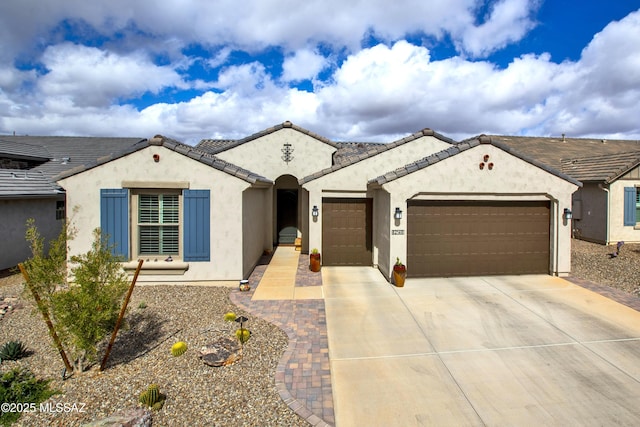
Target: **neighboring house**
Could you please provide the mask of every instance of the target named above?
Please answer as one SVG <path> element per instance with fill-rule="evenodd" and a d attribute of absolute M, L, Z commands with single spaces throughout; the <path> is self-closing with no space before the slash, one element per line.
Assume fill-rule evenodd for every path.
<path fill-rule="evenodd" d="M 300 239 L 303 253 L 318 247 L 324 265 L 375 266 L 388 278 L 397 257 L 406 263 L 409 277 L 535 273 L 565 275 L 570 271 L 571 224 L 562 215 L 571 205 L 571 195 L 580 186 L 580 182 L 485 137 L 458 143 L 427 129 L 388 144 L 334 142 L 287 122 L 240 140 L 203 140 L 196 148 L 159 136 L 140 142 L 119 153 L 60 175 L 57 182 L 66 190 L 68 210 L 79 208 L 72 222 L 79 235 L 70 244 L 70 254 L 85 252 L 91 244 L 91 230 L 100 227 L 125 259 L 125 267 L 133 271 L 139 258 L 146 260 L 139 281 L 181 281 L 236 280 L 248 277 L 265 250 Z"/>
<path fill-rule="evenodd" d="M 508 146 L 515 152 L 521 153 L 559 170 L 584 184 L 573 196 L 572 210 L 573 214 L 573 233 L 576 238 L 604 244 L 615 243 L 619 241 L 632 242 L 640 242 L 640 154 L 640 141 L 569 138 L 547 138 L 491 136 L 491 140 Z"/>
<path fill-rule="evenodd" d="M 640 151 L 633 152 L 567 159 L 563 160 L 563 171 L 573 177 L 583 182 L 583 188 L 574 194 L 573 201 L 574 235 L 579 238 L 605 244 L 614 243 L 619 241 L 632 242 L 640 242 L 640 190 Z"/>
<path fill-rule="evenodd" d="M 139 138 L 86 138 L 62 137 L 0 136 L 0 224 L 0 270 L 14 267 L 31 256 L 31 251 L 25 239 L 26 223 L 28 219 L 33 218 L 40 233 L 47 242 L 57 237 L 65 220 L 65 198 L 64 191 L 51 177 L 66 170 L 93 161 L 99 157 L 124 148 L 140 140 Z"/>

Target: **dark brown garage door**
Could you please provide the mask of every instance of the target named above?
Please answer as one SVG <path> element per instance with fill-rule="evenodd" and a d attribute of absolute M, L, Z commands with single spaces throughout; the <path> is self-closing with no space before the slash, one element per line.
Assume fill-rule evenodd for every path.
<path fill-rule="evenodd" d="M 550 211 L 548 202 L 490 202 L 414 201 L 409 203 L 407 217 L 408 277 L 434 277 L 539 273 L 548 274 L 550 258 Z"/>
<path fill-rule="evenodd" d="M 372 199 L 333 198 L 323 198 L 322 219 L 323 232 L 322 263 L 328 266 L 368 266 L 372 264 Z"/>

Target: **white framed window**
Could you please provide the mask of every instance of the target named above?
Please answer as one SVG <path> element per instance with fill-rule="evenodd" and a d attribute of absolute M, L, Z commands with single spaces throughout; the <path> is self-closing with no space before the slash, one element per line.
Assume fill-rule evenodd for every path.
<path fill-rule="evenodd" d="M 108 236 L 108 243 L 113 246 L 113 253 L 127 260 L 145 259 L 152 261 L 160 261 L 171 256 L 172 260 L 190 262 L 207 262 L 211 260 L 210 240 L 211 234 L 211 191 L 207 189 L 190 189 L 183 186 L 170 186 L 163 189 L 148 187 L 108 188 L 100 189 L 100 227 L 105 236 Z"/>
<path fill-rule="evenodd" d="M 64 220 L 66 217 L 66 206 L 65 201 L 56 201 L 56 220 Z"/>
<path fill-rule="evenodd" d="M 168 190 L 139 190 L 134 193 L 133 202 L 133 216 L 136 222 L 132 222 L 133 249 L 137 256 L 141 257 L 156 256 L 165 256 L 180 257 L 182 252 L 181 243 L 182 227 L 181 192 Z"/>

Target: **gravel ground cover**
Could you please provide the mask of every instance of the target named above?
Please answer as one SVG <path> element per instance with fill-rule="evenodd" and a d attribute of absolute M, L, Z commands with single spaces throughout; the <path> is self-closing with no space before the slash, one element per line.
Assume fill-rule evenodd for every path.
<path fill-rule="evenodd" d="M 624 244 L 617 257 L 611 257 L 612 253 L 616 252 L 616 245 L 606 246 L 579 240 L 572 240 L 572 275 L 595 283 L 612 287 L 638 296 L 640 288 L 640 244 Z"/>
<path fill-rule="evenodd" d="M 17 305 L 22 307 L 7 314 L 0 321 L 0 344 L 10 340 L 21 340 L 34 354 L 18 361 L 5 361 L 0 366 L 0 374 L 16 366 L 27 366 L 40 378 L 52 379 L 52 387 L 62 392 L 47 402 L 83 405 L 83 412 L 53 413 L 25 413 L 15 425 L 22 426 L 77 426 L 111 415 L 121 409 L 138 406 L 138 395 L 152 383 L 156 383 L 167 398 L 163 408 L 153 414 L 153 426 L 306 426 L 306 422 L 299 417 L 282 401 L 274 384 L 275 369 L 287 346 L 287 337 L 280 329 L 235 307 L 228 298 L 230 290 L 224 287 L 136 286 L 129 306 L 128 329 L 120 331 L 105 371 L 99 373 L 97 368 L 62 381 L 61 373 L 64 366 L 48 335 L 46 325 L 29 300 L 22 297 L 21 276 L 0 278 L 0 297 L 20 297 Z M 228 311 L 248 317 L 251 338 L 244 347 L 244 359 L 231 365 L 217 368 L 204 365 L 198 356 L 200 348 L 221 336 L 232 336 L 237 326 L 224 321 L 223 316 Z M 176 341 L 185 341 L 190 349 L 181 357 L 173 357 L 169 351 Z"/>

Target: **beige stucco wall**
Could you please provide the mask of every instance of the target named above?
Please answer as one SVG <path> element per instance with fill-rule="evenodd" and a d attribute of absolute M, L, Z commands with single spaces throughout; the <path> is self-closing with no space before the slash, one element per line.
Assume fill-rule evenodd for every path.
<path fill-rule="evenodd" d="M 31 257 L 31 251 L 25 238 L 26 228 L 26 221 L 30 218 L 34 219 L 39 232 L 47 243 L 59 236 L 64 220 L 56 220 L 56 201 L 64 200 L 64 195 L 56 198 L 50 198 L 0 199 L 0 270 L 13 267 Z"/>
<path fill-rule="evenodd" d="M 386 191 L 382 189 L 373 192 L 374 203 L 373 204 L 373 224 L 374 262 L 382 272 L 389 272 L 391 268 L 389 263 L 391 258 L 390 249 L 390 229 L 389 224 L 392 219 L 392 215 L 390 207 L 390 194 Z"/>
<path fill-rule="evenodd" d="M 425 199 L 490 200 L 551 200 L 551 248 L 550 273 L 564 276 L 570 272 L 571 264 L 571 224 L 562 219 L 563 208 L 571 206 L 571 195 L 579 187 L 532 165 L 493 146 L 484 144 L 463 152 L 457 155 L 383 185 L 384 189 L 390 194 L 389 215 L 388 228 L 405 230 L 404 235 L 390 235 L 389 265 L 398 257 L 402 260 L 406 260 L 406 214 L 398 225 L 391 214 L 397 205 L 407 213 L 407 200 L 415 198 Z M 480 170 L 479 165 L 485 154 L 489 155 L 489 162 L 495 163 L 493 170 Z M 389 277 L 390 270 L 380 270 Z"/>
<path fill-rule="evenodd" d="M 582 239 L 604 244 L 607 240 L 607 224 L 608 192 L 606 191 L 597 184 L 591 183 L 584 183 L 583 187 L 576 191 L 573 196 L 573 211 L 574 217 L 573 224 L 575 236 Z"/>
<path fill-rule="evenodd" d="M 264 251 L 272 249 L 271 240 L 271 216 L 269 215 L 271 203 L 271 190 L 262 188 L 258 189 L 249 188 L 243 192 L 243 209 L 242 213 L 243 221 L 243 230 L 241 235 L 243 252 L 243 278 L 248 278 L 254 267 Z"/>
<path fill-rule="evenodd" d="M 179 281 L 240 280 L 244 274 L 242 241 L 243 231 L 243 192 L 250 184 L 221 171 L 215 169 L 161 146 L 151 146 L 77 175 L 58 181 L 67 191 L 67 214 L 72 224 L 78 231 L 76 238 L 69 244 L 70 256 L 86 252 L 90 247 L 92 239 L 92 230 L 100 226 L 100 188 L 122 188 L 124 181 L 147 182 L 189 182 L 189 189 L 209 189 L 211 193 L 211 221 L 210 240 L 211 262 L 190 262 L 188 270 L 182 275 L 173 276 L 159 275 L 141 275 L 138 280 L 142 282 Z M 157 164 L 152 159 L 153 154 L 160 154 L 160 160 Z M 153 260 L 144 265 L 151 268 Z M 77 212 L 71 211 L 77 206 Z"/>
<path fill-rule="evenodd" d="M 619 241 L 630 243 L 640 242 L 640 226 L 624 226 L 624 187 L 640 187 L 640 179 L 620 179 L 610 184 L 609 188 L 610 194 L 610 206 L 609 213 L 610 217 L 609 224 L 609 238 L 607 243 L 615 243 Z M 636 219 L 640 221 L 640 217 Z"/>
<path fill-rule="evenodd" d="M 247 142 L 231 149 L 218 153 L 217 157 L 275 181 L 280 176 L 286 174 L 292 175 L 299 179 L 331 166 L 332 162 L 332 153 L 336 151 L 334 147 L 308 135 L 291 128 L 284 128 L 277 131 Z M 292 160 L 287 163 L 282 159 L 284 143 L 290 143 L 292 151 L 291 156 Z"/>
<path fill-rule="evenodd" d="M 369 180 L 385 174 L 398 168 L 450 147 L 450 144 L 431 136 L 423 136 L 399 146 L 343 168 L 304 184 L 303 187 L 309 191 L 309 207 L 316 205 L 322 209 L 322 197 L 373 197 L 372 193 L 368 191 L 367 184 Z M 322 248 L 322 211 L 318 222 L 310 222 L 309 229 L 309 247 Z M 311 212 L 307 212 L 310 220 Z"/>

